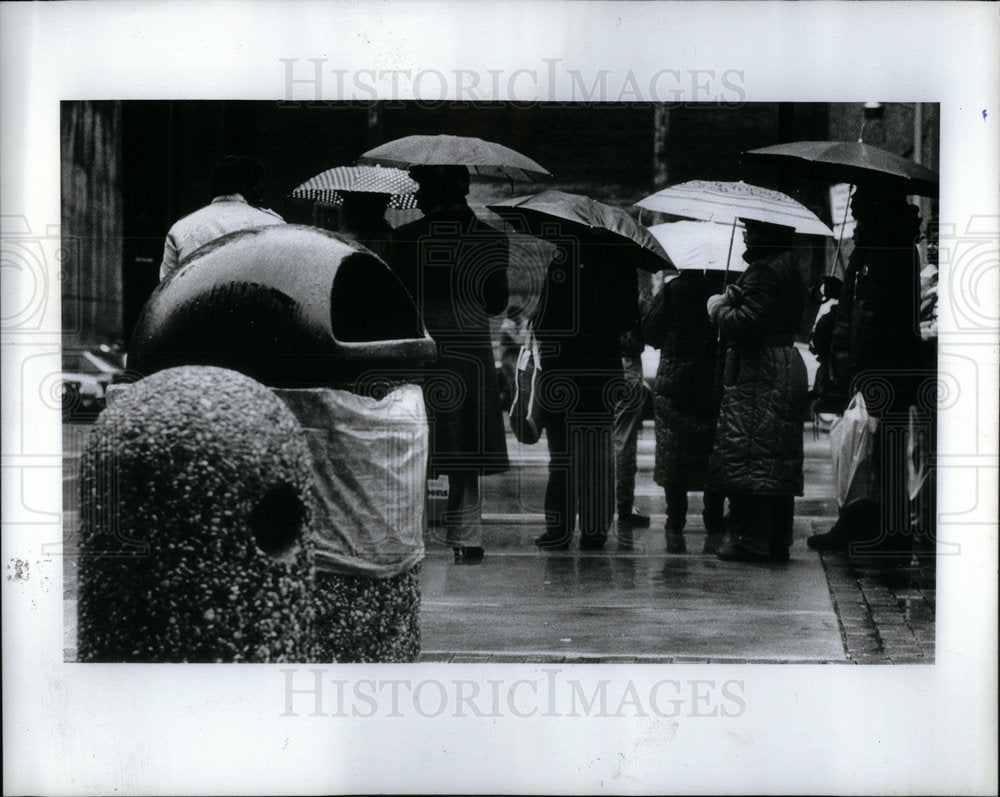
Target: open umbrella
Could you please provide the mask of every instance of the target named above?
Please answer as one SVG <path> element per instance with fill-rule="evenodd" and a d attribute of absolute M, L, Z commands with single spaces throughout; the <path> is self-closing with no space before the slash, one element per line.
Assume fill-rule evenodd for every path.
<path fill-rule="evenodd" d="M 856 184 L 877 181 L 895 183 L 909 195 L 935 196 L 938 190 L 939 175 L 931 169 L 882 149 L 856 141 L 800 141 L 776 145 L 744 152 L 744 160 L 749 161 L 781 163 L 799 167 L 801 172 L 832 182 L 845 182 Z"/>
<path fill-rule="evenodd" d="M 291 197 L 315 200 L 338 205 L 343 201 L 342 192 L 378 193 L 391 195 L 389 206 L 394 208 L 403 209 L 416 208 L 416 203 L 414 195 L 418 187 L 405 170 L 388 167 L 377 166 L 338 166 L 319 173 L 300 185 L 291 192 Z"/>
<path fill-rule="evenodd" d="M 548 190 L 535 195 L 515 198 L 486 206 L 513 225 L 516 230 L 547 240 L 558 241 L 569 235 L 595 231 L 609 244 L 633 248 L 638 260 L 633 263 L 647 271 L 675 270 L 669 256 L 651 233 L 632 218 L 625 210 L 602 203 L 585 196 L 554 190 Z"/>
<path fill-rule="evenodd" d="M 385 143 L 364 153 L 357 161 L 362 164 L 378 164 L 402 168 L 420 165 L 434 166 L 459 165 L 466 166 L 472 174 L 522 181 L 536 181 L 553 176 L 547 170 L 531 159 L 503 145 L 474 137 L 441 134 L 437 135 L 411 135 Z"/>
<path fill-rule="evenodd" d="M 664 189 L 635 203 L 640 207 L 681 217 L 732 224 L 740 217 L 794 228 L 799 233 L 833 237 L 833 233 L 820 219 L 803 205 L 783 193 L 742 182 L 728 182 L 693 180 Z"/>
<path fill-rule="evenodd" d="M 730 270 L 737 272 L 745 271 L 747 264 L 741 259 L 746 248 L 741 236 L 734 239 L 729 225 L 700 221 L 680 221 L 653 225 L 648 228 L 664 248 L 678 270 L 726 270 L 728 260 L 733 261 Z M 730 256 L 730 244 L 733 249 Z"/>

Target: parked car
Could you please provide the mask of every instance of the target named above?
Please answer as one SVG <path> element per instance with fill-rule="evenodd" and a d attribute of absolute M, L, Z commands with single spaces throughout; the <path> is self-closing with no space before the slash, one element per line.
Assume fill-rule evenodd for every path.
<path fill-rule="evenodd" d="M 63 417 L 64 421 L 80 421 L 93 420 L 105 406 L 107 388 L 116 376 L 124 370 L 120 355 L 111 347 L 103 346 L 97 350 L 72 350 L 64 351 L 62 357 L 62 389 L 61 393 Z"/>

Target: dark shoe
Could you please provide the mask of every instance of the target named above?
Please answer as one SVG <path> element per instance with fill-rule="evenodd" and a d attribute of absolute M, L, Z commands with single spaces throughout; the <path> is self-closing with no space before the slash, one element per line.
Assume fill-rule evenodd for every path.
<path fill-rule="evenodd" d="M 790 560 L 790 555 L 788 547 L 781 545 L 771 545 L 769 553 L 769 561 L 773 563 L 788 563 Z"/>
<path fill-rule="evenodd" d="M 581 551 L 597 551 L 602 550 L 607 538 L 594 536 L 581 536 L 579 546 Z"/>
<path fill-rule="evenodd" d="M 843 533 L 834 529 L 825 533 L 811 535 L 807 540 L 807 546 L 811 549 L 821 551 L 846 551 L 848 542 L 847 537 Z"/>
<path fill-rule="evenodd" d="M 483 547 L 473 547 L 461 546 L 453 548 L 455 559 L 455 564 L 474 565 L 480 564 L 483 561 L 485 553 Z"/>
<path fill-rule="evenodd" d="M 706 537 L 703 548 L 703 554 L 715 554 L 725 543 L 727 538 L 725 534 L 708 534 Z"/>
<path fill-rule="evenodd" d="M 686 553 L 686 543 L 683 533 L 679 531 L 672 531 L 668 530 L 666 533 L 666 553 L 679 554 Z"/>
<path fill-rule="evenodd" d="M 769 560 L 769 555 L 751 550 L 731 540 L 727 540 L 716 552 L 716 556 L 723 561 L 750 562 L 751 563 L 767 563 Z"/>
<path fill-rule="evenodd" d="M 618 521 L 619 525 L 626 525 L 635 528 L 648 528 L 650 525 L 650 517 L 633 512 L 623 513 L 618 513 Z"/>
<path fill-rule="evenodd" d="M 556 551 L 557 550 L 568 550 L 569 546 L 569 538 L 564 535 L 547 532 L 534 540 L 535 545 L 544 550 Z"/>

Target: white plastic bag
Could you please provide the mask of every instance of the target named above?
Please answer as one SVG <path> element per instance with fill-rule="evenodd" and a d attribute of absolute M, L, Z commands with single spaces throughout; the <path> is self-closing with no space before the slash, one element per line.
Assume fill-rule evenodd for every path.
<path fill-rule="evenodd" d="M 324 388 L 274 391 L 294 413 L 306 433 L 314 459 L 314 490 L 319 516 L 315 523 L 316 569 L 327 572 L 384 578 L 404 572 L 424 557 L 423 531 L 428 439 L 426 411 L 420 386 L 403 385 L 379 400 L 345 391 Z"/>
<path fill-rule="evenodd" d="M 873 462 L 874 443 L 878 420 L 868 414 L 863 396 L 858 392 L 852 398 L 842 417 L 835 419 L 830 429 L 830 442 L 838 504 L 842 509 L 860 500 L 879 501 L 879 473 Z"/>

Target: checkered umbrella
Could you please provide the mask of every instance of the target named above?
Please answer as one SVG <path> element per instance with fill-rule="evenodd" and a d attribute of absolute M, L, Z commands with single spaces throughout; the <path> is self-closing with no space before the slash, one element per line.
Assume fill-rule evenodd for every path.
<path fill-rule="evenodd" d="M 293 190 L 290 196 L 339 205 L 343 202 L 342 192 L 382 193 L 391 195 L 389 207 L 401 209 L 416 208 L 415 193 L 418 187 L 405 170 L 390 167 L 362 165 L 334 167 L 314 176 Z"/>

